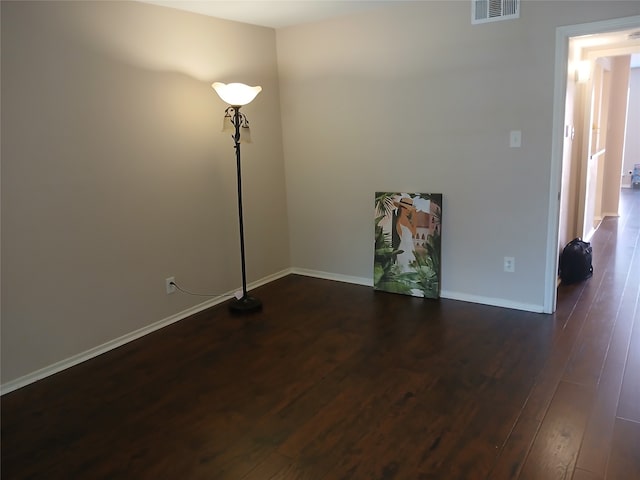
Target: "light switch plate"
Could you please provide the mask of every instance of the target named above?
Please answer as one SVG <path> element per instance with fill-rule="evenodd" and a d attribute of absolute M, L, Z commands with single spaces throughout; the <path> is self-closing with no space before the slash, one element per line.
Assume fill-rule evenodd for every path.
<path fill-rule="evenodd" d="M 521 146 L 522 136 L 522 132 L 519 130 L 512 130 L 510 133 L 510 147 L 513 148 L 520 148 Z"/>

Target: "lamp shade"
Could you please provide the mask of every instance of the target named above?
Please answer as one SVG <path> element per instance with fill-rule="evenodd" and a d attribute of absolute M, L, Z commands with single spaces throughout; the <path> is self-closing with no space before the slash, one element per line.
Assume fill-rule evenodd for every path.
<path fill-rule="evenodd" d="M 223 133 L 236 131 L 235 130 L 235 125 L 234 127 L 232 116 L 228 113 L 226 113 L 223 119 L 223 124 L 221 132 Z"/>
<path fill-rule="evenodd" d="M 261 85 L 252 87 L 241 83 L 232 83 L 226 84 L 218 82 L 214 82 L 212 86 L 221 99 L 228 104 L 234 106 L 242 106 L 251 102 L 258 94 L 262 89 Z"/>

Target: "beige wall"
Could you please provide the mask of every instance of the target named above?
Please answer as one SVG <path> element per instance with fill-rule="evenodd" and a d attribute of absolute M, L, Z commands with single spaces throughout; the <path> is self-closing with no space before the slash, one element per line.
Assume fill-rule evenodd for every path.
<path fill-rule="evenodd" d="M 640 68 L 632 68 L 630 74 L 630 80 L 629 99 L 627 119 L 627 133 L 625 139 L 624 162 L 623 173 L 628 174 L 628 172 L 633 170 L 633 165 L 640 162 L 640 126 Z"/>
<path fill-rule="evenodd" d="M 3 384 L 164 319 L 204 301 L 201 297 L 165 294 L 165 278 L 172 275 L 186 288 L 201 292 L 227 292 L 240 286 L 235 169 L 235 159 L 231 137 L 219 133 L 225 106 L 209 85 L 215 80 L 261 84 L 265 90 L 245 110 L 251 121 L 254 143 L 243 147 L 248 281 L 255 281 L 290 267 L 274 31 L 144 4 L 128 2 L 2 2 L 2 380 Z"/>
<path fill-rule="evenodd" d="M 470 25 L 468 2 L 415 2 L 316 24 L 278 30 L 277 39 L 293 266 L 365 278 L 372 277 L 371 245 L 374 191 L 440 192 L 444 194 L 442 280 L 443 296 L 535 309 L 543 309 L 553 107 L 555 36 L 558 26 L 622 17 L 640 13 L 639 2 L 535 2 L 523 2 L 520 19 L 474 26 Z M 509 149 L 509 130 L 522 130 L 522 149 Z M 516 257 L 516 273 L 503 273 L 503 256 Z"/>
<path fill-rule="evenodd" d="M 558 247 L 558 255 L 569 241 L 578 236 L 580 230 L 577 224 L 577 216 L 578 180 L 580 176 L 580 169 L 582 129 L 580 125 L 582 117 L 583 94 L 585 87 L 577 83 L 574 75 L 567 75 L 567 89 L 565 99 L 565 109 L 562 170 L 561 179 L 561 200 L 559 218 Z M 580 58 L 578 49 L 570 41 L 568 57 L 571 65 L 576 65 Z"/>
<path fill-rule="evenodd" d="M 603 175 L 603 188 L 601 216 L 618 216 L 621 182 L 621 174 L 623 170 L 623 158 L 629 87 L 630 55 L 611 57 L 611 84 L 609 104 L 608 127 L 606 134 L 606 164 Z"/>

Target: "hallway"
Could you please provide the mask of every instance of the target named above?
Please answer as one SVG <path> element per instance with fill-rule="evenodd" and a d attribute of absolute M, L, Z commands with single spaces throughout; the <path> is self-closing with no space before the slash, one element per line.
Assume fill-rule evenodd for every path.
<path fill-rule="evenodd" d="M 640 478 L 640 315 L 639 308 L 640 286 L 640 190 L 621 189 L 621 218 L 605 217 L 592 239 L 594 274 L 592 278 L 579 284 L 559 287 L 556 318 L 554 347 L 542 374 L 533 390 L 507 443 L 505 453 L 523 448 L 518 439 L 522 436 L 527 439 L 538 428 L 519 478 L 536 479 L 571 478 L 578 480 Z M 503 468 L 497 478 L 511 478 Z M 498 464 L 513 468 L 516 464 L 502 461 Z M 575 460 L 575 471 L 567 470 Z"/>

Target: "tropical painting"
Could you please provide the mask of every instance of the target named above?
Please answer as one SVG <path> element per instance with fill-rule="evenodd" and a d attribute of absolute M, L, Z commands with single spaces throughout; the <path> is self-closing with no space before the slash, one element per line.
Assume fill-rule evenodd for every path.
<path fill-rule="evenodd" d="M 374 289 L 383 291 L 427 298 L 439 298 L 440 294 L 441 224 L 442 194 L 375 192 L 375 243 L 374 266 Z"/>

